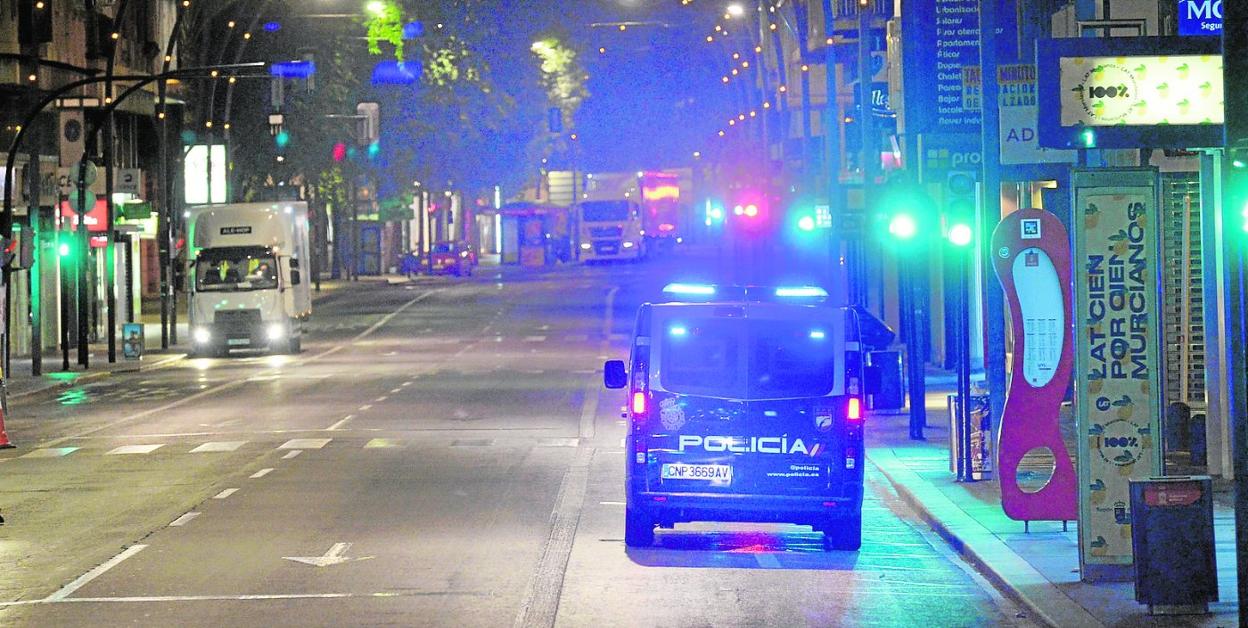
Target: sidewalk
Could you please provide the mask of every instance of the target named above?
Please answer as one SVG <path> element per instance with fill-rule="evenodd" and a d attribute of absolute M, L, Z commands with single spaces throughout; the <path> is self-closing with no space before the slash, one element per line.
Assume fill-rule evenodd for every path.
<path fill-rule="evenodd" d="M 1077 523 L 1072 521 L 1064 532 L 1061 522 L 1031 522 L 1029 534 L 1024 532 L 1024 523 L 1007 518 L 1000 506 L 1000 490 L 995 480 L 966 484 L 956 482 L 949 468 L 949 429 L 945 399 L 954 387 L 949 376 L 928 376 L 926 441 L 909 440 L 907 414 L 875 414 L 869 419 L 867 432 L 868 460 L 937 533 L 990 580 L 1024 604 L 1034 618 L 1055 626 L 1237 626 L 1237 613 L 1233 509 L 1224 483 L 1215 483 L 1215 529 L 1220 601 L 1210 605 L 1210 615 L 1155 617 L 1147 615 L 1147 607 L 1135 602 L 1133 582 L 1088 584 L 1079 580 Z"/>
<path fill-rule="evenodd" d="M 58 390 L 121 373 L 138 371 L 136 363 L 124 361 L 118 336 L 117 362 L 111 364 L 107 361 L 108 348 L 106 343 L 92 343 L 89 347 L 89 368 L 84 370 L 77 363 L 77 349 L 70 350 L 70 371 L 62 370 L 63 363 L 61 349 L 45 351 L 41 376 L 32 376 L 31 359 L 14 357 L 5 380 L 10 404 L 31 396 Z M 161 328 L 159 314 L 147 312 L 143 315 L 145 350 L 140 369 L 146 371 L 162 368 L 186 357 L 189 347 L 189 338 L 184 295 L 180 295 L 177 331 L 176 335 L 178 342 L 165 349 L 161 349 Z M 436 285 L 436 279 L 420 277 L 411 280 L 401 276 L 379 276 L 361 277 L 357 282 L 339 279 L 321 280 L 321 291 L 312 291 L 314 304 L 323 304 L 381 284 L 413 283 L 423 285 Z"/>

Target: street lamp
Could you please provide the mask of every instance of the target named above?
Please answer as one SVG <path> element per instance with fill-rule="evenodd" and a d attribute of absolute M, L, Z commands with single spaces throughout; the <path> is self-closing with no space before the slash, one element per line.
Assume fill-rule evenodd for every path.
<path fill-rule="evenodd" d="M 957 302 L 958 308 L 955 334 L 957 361 L 957 423 L 960 429 L 956 467 L 958 480 L 965 482 L 976 482 L 973 460 L 971 435 L 972 421 L 970 392 L 971 380 L 970 324 L 971 314 L 971 277 L 974 248 L 970 246 L 974 238 L 972 225 L 973 213 L 953 216 L 946 237 L 949 242 L 955 249 L 957 281 Z"/>
<path fill-rule="evenodd" d="M 738 3 L 729 4 L 726 8 L 727 14 L 732 17 L 739 17 L 744 15 L 744 9 L 742 5 Z"/>
<path fill-rule="evenodd" d="M 372 0 L 366 4 L 365 8 L 367 12 L 377 17 L 384 17 L 386 12 L 386 3 L 381 0 Z"/>

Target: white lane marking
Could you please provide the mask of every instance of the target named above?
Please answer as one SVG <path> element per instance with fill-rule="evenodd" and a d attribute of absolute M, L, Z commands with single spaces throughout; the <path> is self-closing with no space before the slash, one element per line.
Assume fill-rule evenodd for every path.
<path fill-rule="evenodd" d="M 275 470 L 272 468 L 266 468 L 258 471 L 249 477 L 252 479 L 258 479 L 263 477 Z"/>
<path fill-rule="evenodd" d="M 537 447 L 575 447 L 579 446 L 579 439 L 575 438 L 550 438 L 538 440 Z"/>
<path fill-rule="evenodd" d="M 183 526 L 200 515 L 202 513 L 196 512 L 189 512 L 172 521 L 169 525 L 171 527 L 179 527 Z"/>
<path fill-rule="evenodd" d="M 365 448 L 394 448 L 402 446 L 401 441 L 396 439 L 382 438 L 376 438 L 370 440 L 365 446 Z"/>
<path fill-rule="evenodd" d="M 339 429 L 344 425 L 356 416 L 352 414 L 349 414 L 328 428 L 327 427 L 327 431 L 335 431 Z"/>
<path fill-rule="evenodd" d="M 310 438 L 308 439 L 291 439 L 277 448 L 280 449 L 321 449 L 333 439 L 326 438 L 320 439 Z"/>
<path fill-rule="evenodd" d="M 58 448 L 50 448 L 36 449 L 19 457 L 23 458 L 49 458 L 60 457 L 68 455 L 79 449 L 78 447 L 62 447 Z"/>
<path fill-rule="evenodd" d="M 174 596 L 137 596 L 115 597 L 83 597 L 79 598 L 27 600 L 12 602 L 0 602 L 0 608 L 15 606 L 25 606 L 58 603 L 159 603 L 205 601 L 254 601 L 277 600 L 326 599 L 402 597 L 403 594 L 388 592 L 361 594 L 352 593 L 266 594 L 232 595 Z M 440 596 L 451 593 L 439 592 Z M 465 593 L 470 596 L 482 594 Z"/>
<path fill-rule="evenodd" d="M 47 597 L 44 601 L 53 602 L 63 600 L 76 591 L 127 559 L 146 548 L 146 544 L 137 544 L 128 548 L 102 564 L 87 572 Z"/>
<path fill-rule="evenodd" d="M 124 455 L 147 454 L 152 452 L 164 446 L 161 444 L 153 444 L 151 445 L 130 445 L 118 447 L 106 453 L 106 455 Z"/>
<path fill-rule="evenodd" d="M 401 384 L 401 387 L 407 387 L 413 384 L 415 382 L 411 381 L 406 381 Z"/>
<path fill-rule="evenodd" d="M 247 378 L 240 378 L 198 392 L 163 405 L 145 410 L 80 432 L 55 439 L 46 444 L 51 448 L 72 440 L 85 437 L 151 416 L 165 413 L 169 410 L 179 407 L 211 395 L 219 395 L 222 391 L 241 386 L 247 382 Z M 441 289 L 433 289 L 416 296 L 382 318 L 349 341 L 332 347 L 318 354 L 285 363 L 286 366 L 307 364 L 321 360 L 345 349 L 353 342 L 365 338 L 409 308 L 441 291 Z"/>
<path fill-rule="evenodd" d="M 366 404 L 361 406 L 357 409 L 360 411 L 366 411 L 372 408 L 374 406 L 371 404 Z"/>
<path fill-rule="evenodd" d="M 281 460 L 287 460 L 292 459 L 300 455 L 303 450 L 292 450 L 283 456 Z"/>
<path fill-rule="evenodd" d="M 760 567 L 768 569 L 779 569 L 783 567 L 775 554 L 769 553 L 759 553 L 755 554 L 756 561 Z"/>
<path fill-rule="evenodd" d="M 334 544 L 323 556 L 299 557 L 283 557 L 283 559 L 318 567 L 326 567 L 353 561 L 357 561 L 368 560 L 374 558 L 373 556 L 350 558 L 344 556 L 347 550 L 351 547 L 351 543 L 340 542 Z"/>
<path fill-rule="evenodd" d="M 390 394 L 396 394 L 400 392 L 401 392 L 401 388 L 394 388 L 389 391 Z"/>
<path fill-rule="evenodd" d="M 518 371 L 519 373 L 533 375 L 540 375 L 545 374 L 546 370 L 536 369 L 526 369 Z"/>
<path fill-rule="evenodd" d="M 375 403 L 380 403 L 385 401 L 389 398 L 388 397 L 383 395 L 375 400 Z"/>
<path fill-rule="evenodd" d="M 222 442 L 206 442 L 191 450 L 191 453 L 226 452 L 232 452 L 238 449 L 248 441 L 224 441 Z"/>
<path fill-rule="evenodd" d="M 505 340 L 503 336 L 494 336 L 493 341 L 497 343 L 501 343 Z"/>
<path fill-rule="evenodd" d="M 600 505 L 615 506 L 625 506 L 627 502 L 617 501 L 600 501 Z"/>
<path fill-rule="evenodd" d="M 541 325 L 538 329 L 540 331 L 549 331 L 552 327 L 548 324 L 543 324 L 545 325 Z"/>
<path fill-rule="evenodd" d="M 524 341 L 527 342 L 536 343 L 541 342 L 545 342 L 547 338 L 544 336 L 539 335 L 537 336 L 531 336 L 525 337 Z"/>
<path fill-rule="evenodd" d="M 212 498 L 220 500 L 228 498 L 239 490 L 238 488 L 229 488 L 223 490 Z"/>

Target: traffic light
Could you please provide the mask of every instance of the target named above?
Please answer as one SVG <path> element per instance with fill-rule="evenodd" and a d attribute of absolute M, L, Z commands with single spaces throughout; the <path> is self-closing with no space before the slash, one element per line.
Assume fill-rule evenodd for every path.
<path fill-rule="evenodd" d="M 283 129 L 278 131 L 275 135 L 275 141 L 276 147 L 280 150 L 284 150 L 288 145 L 290 141 L 290 136 L 289 132 Z"/>
<path fill-rule="evenodd" d="M 348 148 L 345 143 L 339 142 L 334 144 L 332 151 L 332 158 L 335 163 L 341 163 L 347 158 L 348 152 Z"/>
<path fill-rule="evenodd" d="M 901 241 L 906 241 L 911 240 L 917 235 L 918 229 L 918 224 L 914 215 L 908 211 L 902 210 L 892 215 L 889 220 L 887 228 L 889 235 L 896 240 Z"/>
<path fill-rule="evenodd" d="M 379 140 L 370 143 L 367 148 L 367 155 L 370 160 L 374 160 L 378 158 L 380 154 L 380 145 Z"/>
<path fill-rule="evenodd" d="M 950 171 L 947 176 L 944 192 L 945 196 L 945 237 L 953 245 L 959 247 L 968 246 L 974 238 L 977 209 L 977 186 L 975 173 L 971 171 Z"/>
<path fill-rule="evenodd" d="M 1085 127 L 1080 133 L 1080 138 L 1081 146 L 1086 149 L 1091 149 L 1096 148 L 1096 130 L 1090 127 Z"/>

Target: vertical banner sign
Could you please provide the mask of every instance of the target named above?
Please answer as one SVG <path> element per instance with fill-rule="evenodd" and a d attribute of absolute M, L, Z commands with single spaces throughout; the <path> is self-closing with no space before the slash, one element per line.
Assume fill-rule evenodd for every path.
<path fill-rule="evenodd" d="M 1070 246 L 1067 232 L 1056 215 L 1040 209 L 1021 209 L 1001 220 L 992 236 L 994 267 L 1008 300 L 1015 345 L 1012 360 L 1012 373 L 999 429 L 999 477 L 1003 511 L 1014 520 L 1074 520 L 1077 516 L 1077 474 L 1060 430 L 1059 415 L 1071 378 L 1073 351 Z M 1021 487 L 1019 470 L 1028 454 L 1037 456 L 1047 449 L 1053 459 L 1052 475 L 1040 487 Z"/>
<path fill-rule="evenodd" d="M 123 358 L 127 361 L 137 361 L 141 360 L 144 349 L 144 329 L 142 324 L 138 323 L 124 323 L 122 331 L 122 340 Z"/>
<path fill-rule="evenodd" d="M 1079 532 L 1081 572 L 1085 581 L 1124 581 L 1133 578 L 1129 481 L 1161 474 L 1159 441 L 1162 388 L 1159 357 L 1161 328 L 1158 292 L 1160 270 L 1157 171 L 1151 168 L 1076 170 L 1072 174 L 1075 239 L 1076 351 L 1075 406 L 1080 485 Z"/>

